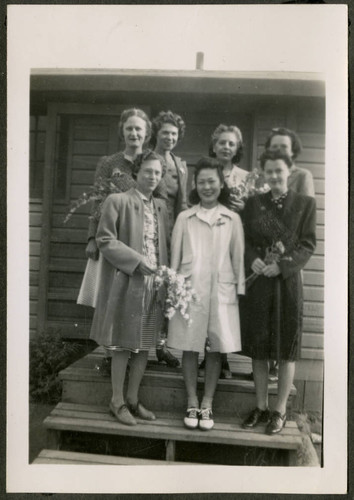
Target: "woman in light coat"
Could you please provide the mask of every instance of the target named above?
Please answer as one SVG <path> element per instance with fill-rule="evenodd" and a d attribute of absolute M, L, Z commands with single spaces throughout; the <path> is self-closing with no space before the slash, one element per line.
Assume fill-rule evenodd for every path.
<path fill-rule="evenodd" d="M 154 292 L 154 273 L 158 265 L 168 265 L 168 214 L 164 201 L 153 198 L 152 194 L 161 180 L 163 168 L 161 157 L 152 151 L 147 150 L 136 161 L 136 169 L 133 173 L 136 178 L 136 186 L 125 193 L 111 194 L 105 201 L 96 236 L 99 249 L 104 258 L 103 278 L 101 282 L 90 337 L 113 354 L 111 375 L 113 396 L 110 405 L 110 410 L 122 424 L 133 425 L 137 423 L 135 417 L 146 420 L 156 420 L 152 411 L 146 409 L 138 399 L 138 392 L 146 366 L 149 348 L 156 342 L 156 336 L 162 325 L 163 318 L 161 308 Z M 131 357 L 128 386 L 126 396 L 122 395 L 129 356 Z"/>
<path fill-rule="evenodd" d="M 190 304 L 190 326 L 178 312 L 170 319 L 168 338 L 169 346 L 183 351 L 182 370 L 188 396 L 187 411 L 184 421 L 186 427 L 207 430 L 213 428 L 212 402 L 221 369 L 221 353 L 241 351 L 241 341 L 238 302 L 238 294 L 244 294 L 244 266 L 243 262 L 244 246 L 243 229 L 239 215 L 231 211 L 223 204 L 228 202 L 228 192 L 223 180 L 222 167 L 216 159 L 202 158 L 196 166 L 194 177 L 196 188 L 191 192 L 190 200 L 195 206 L 179 214 L 172 234 L 171 267 L 186 277 L 190 278 L 199 299 L 197 303 Z M 197 395 L 198 353 L 203 352 L 206 341 L 208 346 L 206 358 L 206 368 L 204 396 L 200 408 Z"/>

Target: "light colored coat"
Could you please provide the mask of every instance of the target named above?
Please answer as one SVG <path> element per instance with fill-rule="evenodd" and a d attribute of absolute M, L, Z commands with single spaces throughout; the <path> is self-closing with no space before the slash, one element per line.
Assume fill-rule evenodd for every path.
<path fill-rule="evenodd" d="M 140 345 L 141 333 L 141 321 L 143 306 L 144 276 L 136 269 L 143 258 L 144 204 L 136 190 L 133 188 L 125 193 L 115 194 L 108 196 L 104 204 L 96 236 L 98 246 L 104 257 L 102 272 L 99 287 L 98 299 L 91 329 L 90 338 L 94 340 L 100 345 L 116 345 L 131 349 L 138 349 Z M 159 258 L 159 265 L 168 265 L 167 241 L 168 235 L 168 215 L 164 200 L 154 199 L 158 222 Z M 163 318 L 160 311 L 160 323 Z"/>
<path fill-rule="evenodd" d="M 244 262 L 244 237 L 242 224 L 239 216 L 220 204 L 210 224 L 200 218 L 200 205 L 195 206 L 181 213 L 178 217 L 172 235 L 172 244 L 171 267 L 184 276 L 191 278 L 192 284 L 198 295 L 199 299 L 198 303 L 190 305 L 190 316 L 192 321 L 190 327 L 178 311 L 169 322 L 168 343 L 170 347 L 182 350 L 203 352 L 207 336 L 210 344 L 210 352 L 233 352 L 241 350 L 241 342 L 238 300 L 238 294 L 244 294 L 245 289 Z"/>

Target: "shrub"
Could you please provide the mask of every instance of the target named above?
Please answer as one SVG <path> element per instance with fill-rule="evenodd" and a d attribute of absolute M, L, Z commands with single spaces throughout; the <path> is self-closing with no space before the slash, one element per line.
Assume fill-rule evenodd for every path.
<path fill-rule="evenodd" d="M 30 342 L 30 362 L 29 367 L 30 395 L 33 401 L 52 404 L 57 402 L 61 399 L 62 383 L 58 376 L 59 372 L 83 355 L 85 350 L 85 345 L 71 341 L 64 341 L 61 337 L 59 332 L 48 333 L 44 332 Z"/>

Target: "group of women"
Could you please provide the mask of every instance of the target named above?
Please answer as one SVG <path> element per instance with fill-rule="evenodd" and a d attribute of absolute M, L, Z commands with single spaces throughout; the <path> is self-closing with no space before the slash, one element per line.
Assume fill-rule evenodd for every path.
<path fill-rule="evenodd" d="M 111 369 L 112 391 L 110 410 L 119 422 L 134 426 L 138 419 L 155 420 L 155 414 L 139 401 L 139 389 L 151 347 L 165 345 L 160 333 L 168 330 L 167 346 L 182 351 L 182 371 L 187 394 L 187 406 L 183 424 L 190 429 L 211 430 L 214 424 L 212 404 L 222 366 L 227 364 L 227 353 L 241 352 L 252 358 L 257 405 L 242 425 L 248 429 L 265 422 L 268 435 L 280 432 L 286 423 L 286 405 L 294 375 L 295 360 L 299 357 L 302 323 L 302 290 L 301 271 L 315 249 L 316 210 L 311 175 L 295 166 L 293 160 L 300 151 L 301 145 L 296 135 L 287 129 L 276 129 L 271 132 L 260 160 L 264 182 L 270 187 L 268 192 L 250 197 L 245 203 L 229 190 L 244 180 L 248 173 L 236 164 L 241 159 L 243 145 L 241 131 L 235 126 L 219 125 L 212 135 L 209 156 L 201 158 L 195 166 L 192 189 L 187 199 L 187 165 L 171 152 L 184 135 L 185 125 L 181 117 L 169 111 L 160 113 L 151 121 L 140 109 L 129 109 L 122 113 L 119 125 L 119 133 L 125 145 L 124 151 L 101 159 L 95 177 L 110 176 L 117 172 L 121 193 L 109 195 L 104 203 L 98 224 L 90 223 L 87 255 L 92 259 L 101 258 L 101 270 L 96 286 L 95 312 L 90 337 L 104 347 L 113 359 Z M 190 280 L 199 300 L 190 304 L 190 321 L 186 321 L 178 310 L 167 324 L 163 317 L 162 299 L 154 286 L 154 273 L 160 265 L 167 265 Z M 269 360 L 277 360 L 279 364 L 278 396 L 272 412 L 268 407 L 268 378 Z M 198 355 L 205 350 L 204 394 L 200 403 L 197 395 Z M 123 387 L 129 359 L 129 376 L 126 392 Z M 164 346 L 168 361 L 175 359 Z"/>

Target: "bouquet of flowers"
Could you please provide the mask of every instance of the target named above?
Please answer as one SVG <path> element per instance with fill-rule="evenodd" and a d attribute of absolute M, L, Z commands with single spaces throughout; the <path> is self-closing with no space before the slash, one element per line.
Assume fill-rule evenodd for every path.
<path fill-rule="evenodd" d="M 165 285 L 167 294 L 164 306 L 164 316 L 171 320 L 177 310 L 187 322 L 189 326 L 192 323 L 188 312 L 190 303 L 199 301 L 197 295 L 191 285 L 191 281 L 187 279 L 182 275 L 171 269 L 166 266 L 160 266 L 155 273 L 154 282 L 155 290 L 159 290 L 161 286 Z"/>
<path fill-rule="evenodd" d="M 266 265 L 272 264 L 272 263 L 276 262 L 276 263 L 280 261 L 285 252 L 285 248 L 281 240 L 279 240 L 270 246 L 266 248 L 265 256 L 263 260 Z M 259 275 L 254 272 L 245 280 L 246 286 L 248 289 L 252 285 Z"/>
<path fill-rule="evenodd" d="M 89 217 L 90 219 L 99 220 L 101 213 L 102 206 L 108 195 L 115 193 L 125 192 L 132 187 L 135 182 L 132 178 L 122 173 L 117 169 L 115 169 L 110 177 L 99 176 L 93 185 L 88 191 L 83 193 L 79 198 L 72 203 L 69 211 L 64 220 L 64 224 L 68 222 L 76 210 L 80 207 L 90 202 L 97 202 L 93 212 Z"/>
<path fill-rule="evenodd" d="M 236 201 L 245 201 L 251 196 L 262 193 L 266 192 L 270 189 L 266 183 L 264 186 L 258 187 L 257 188 L 256 183 L 259 178 L 259 174 L 257 169 L 253 169 L 246 177 L 242 182 L 237 185 L 230 188 L 230 191 Z"/>

